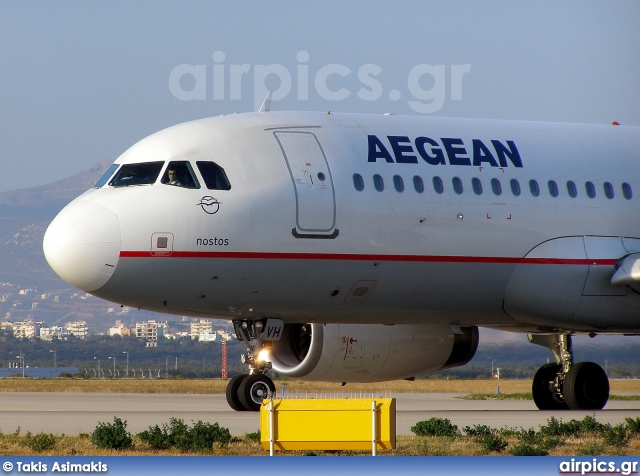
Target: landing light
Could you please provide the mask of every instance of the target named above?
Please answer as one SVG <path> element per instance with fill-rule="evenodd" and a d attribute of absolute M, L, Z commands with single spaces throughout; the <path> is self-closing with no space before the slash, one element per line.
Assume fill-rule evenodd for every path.
<path fill-rule="evenodd" d="M 263 362 L 268 361 L 269 357 L 269 350 L 265 349 L 262 349 L 259 353 L 257 357 L 257 361 L 259 362 Z"/>

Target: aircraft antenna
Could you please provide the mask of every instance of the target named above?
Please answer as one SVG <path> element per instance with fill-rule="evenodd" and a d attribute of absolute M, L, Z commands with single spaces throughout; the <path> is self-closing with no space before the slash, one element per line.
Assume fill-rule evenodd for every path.
<path fill-rule="evenodd" d="M 269 90 L 259 110 L 259 112 L 263 113 L 264 112 L 269 112 L 270 110 L 271 101 L 273 90 Z"/>

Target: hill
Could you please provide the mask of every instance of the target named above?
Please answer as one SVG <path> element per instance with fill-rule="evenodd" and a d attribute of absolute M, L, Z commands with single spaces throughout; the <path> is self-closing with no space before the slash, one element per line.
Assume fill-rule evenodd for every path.
<path fill-rule="evenodd" d="M 17 284 L 24 287 L 47 287 L 67 288 L 51 270 L 45 261 L 42 251 L 42 239 L 49 223 L 65 205 L 88 189 L 92 187 L 108 167 L 109 162 L 100 162 L 72 176 L 41 187 L 17 190 L 0 193 L 0 257 L 2 264 L 0 268 L 0 281 Z"/>

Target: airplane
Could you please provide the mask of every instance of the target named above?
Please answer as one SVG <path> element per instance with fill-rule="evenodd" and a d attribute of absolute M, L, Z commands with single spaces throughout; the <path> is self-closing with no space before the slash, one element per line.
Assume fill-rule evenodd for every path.
<path fill-rule="evenodd" d="M 405 379 L 468 363 L 477 351 L 479 327 L 527 334 L 530 342 L 548 348 L 555 359 L 538 370 L 532 381 L 533 398 L 539 410 L 602 409 L 609 399 L 609 380 L 603 369 L 594 362 L 573 362 L 573 334 L 640 334 L 640 223 L 636 204 L 640 198 L 640 128 L 631 126 L 549 123 L 374 114 L 266 111 L 199 119 L 167 128 L 139 141 L 117 158 L 97 184 L 67 205 L 49 225 L 42 244 L 50 267 L 66 282 L 95 296 L 124 305 L 173 315 L 232 320 L 237 338 L 246 343 L 248 372 L 231 378 L 225 393 L 232 410 L 257 411 L 264 397 L 276 391 L 269 370 L 286 377 L 333 382 L 374 382 Z"/>

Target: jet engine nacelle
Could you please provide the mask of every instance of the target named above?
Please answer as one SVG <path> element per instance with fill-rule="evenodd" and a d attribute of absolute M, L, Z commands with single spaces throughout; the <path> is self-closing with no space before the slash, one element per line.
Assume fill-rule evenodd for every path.
<path fill-rule="evenodd" d="M 283 336 L 279 341 L 272 341 L 269 358 L 274 369 L 282 376 L 332 382 L 372 382 L 405 379 L 430 372 L 464 365 L 474 357 L 478 343 L 478 327 L 412 325 L 373 325 L 315 324 L 285 324 Z"/>

